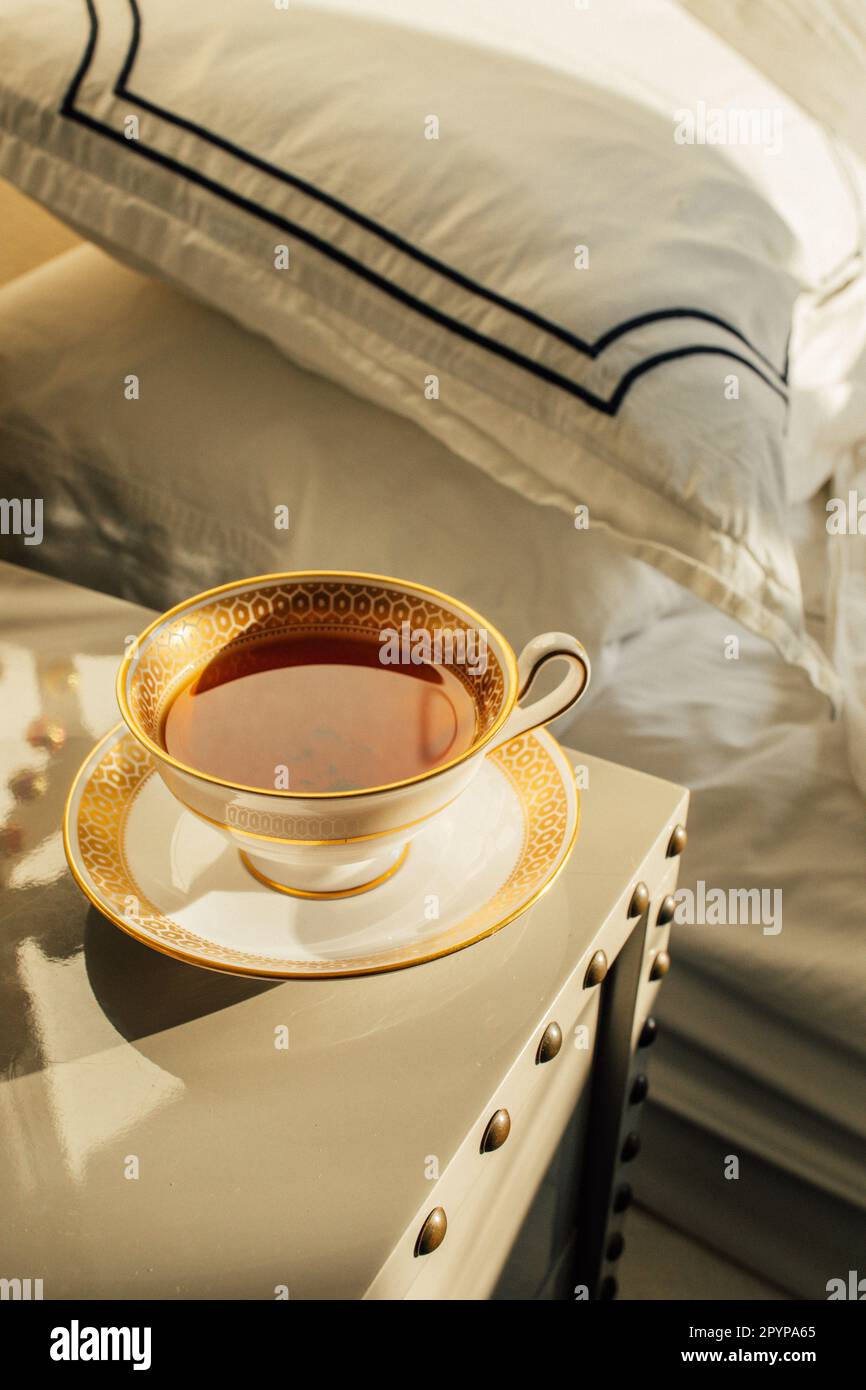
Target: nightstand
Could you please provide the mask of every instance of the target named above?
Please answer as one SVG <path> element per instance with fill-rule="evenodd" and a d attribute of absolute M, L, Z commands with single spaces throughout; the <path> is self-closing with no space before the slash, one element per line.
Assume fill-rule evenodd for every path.
<path fill-rule="evenodd" d="M 2 1276 L 41 1279 L 45 1298 L 517 1298 L 611 1296 L 637 1152 L 655 993 L 669 964 L 668 935 L 688 795 L 679 787 L 576 752 L 568 755 L 583 785 L 581 828 L 574 854 L 560 878 L 525 915 L 471 948 L 421 966 L 367 978 L 265 982 L 211 974 L 149 951 L 105 921 L 81 896 L 66 868 L 59 831 L 66 791 L 87 749 L 117 720 L 112 680 L 126 641 L 151 615 L 131 605 L 4 564 L 0 574 L 7 624 L 0 692 L 6 717 L 0 740 L 0 782 L 7 790 L 0 840 L 4 927 L 0 987 L 3 991 L 0 1180 L 8 1201 Z M 275 1049 L 275 1030 L 287 1028 L 291 1046 Z"/>
<path fill-rule="evenodd" d="M 521 940 L 497 971 L 477 961 L 479 1023 L 501 1007 L 524 1021 L 512 1042 L 513 1058 L 467 1127 L 464 1138 L 367 1291 L 367 1297 L 452 1298 L 610 1298 L 616 1295 L 616 1266 L 625 1248 L 624 1225 L 640 1148 L 640 1111 L 649 1088 L 648 1062 L 656 1030 L 652 1004 L 671 962 L 668 948 L 680 854 L 685 846 L 686 792 L 675 786 L 575 752 L 568 755 L 585 781 L 580 839 L 568 866 L 554 887 L 521 921 Z M 488 1070 L 480 1036 L 477 1053 L 462 1062 L 474 1086 Z M 460 1057 L 454 1056 L 455 1088 L 459 1091 Z"/>

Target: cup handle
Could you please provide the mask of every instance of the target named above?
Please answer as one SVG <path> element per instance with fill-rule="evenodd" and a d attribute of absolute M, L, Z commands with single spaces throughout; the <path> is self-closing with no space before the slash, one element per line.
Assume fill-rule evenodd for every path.
<path fill-rule="evenodd" d="M 535 637 L 523 649 L 518 659 L 518 702 L 526 695 L 542 666 L 551 660 L 561 659 L 567 662 L 568 668 L 556 688 L 540 699 L 528 705 L 516 703 L 490 751 L 526 732 L 549 722 L 576 705 L 588 688 L 591 672 L 589 657 L 584 647 L 572 636 L 559 632 L 550 632 Z"/>

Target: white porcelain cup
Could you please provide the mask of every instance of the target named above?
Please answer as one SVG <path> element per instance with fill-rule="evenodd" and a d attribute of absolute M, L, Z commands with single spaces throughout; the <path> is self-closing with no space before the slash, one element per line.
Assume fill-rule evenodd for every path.
<path fill-rule="evenodd" d="M 235 844 L 250 872 L 273 889 L 302 896 L 335 898 L 376 887 L 400 867 L 416 834 L 459 795 L 478 772 L 486 753 L 572 708 L 587 690 L 591 667 L 584 647 L 573 637 L 552 631 L 532 639 L 517 659 L 504 636 L 465 604 L 427 587 L 388 577 L 349 572 L 305 571 L 252 578 L 207 591 L 175 607 L 151 624 L 130 646 L 118 672 L 117 693 L 122 717 L 133 736 L 151 755 L 162 780 L 177 799 Z M 165 718 L 174 698 L 217 653 L 260 636 L 358 636 L 382 643 L 386 633 L 428 633 L 431 650 L 449 664 L 472 696 L 477 731 L 471 745 L 457 757 L 404 780 L 357 790 L 315 793 L 261 788 L 223 781 L 170 755 L 161 739 Z M 534 702 L 521 704 L 542 665 L 559 657 L 567 666 L 556 689 Z"/>

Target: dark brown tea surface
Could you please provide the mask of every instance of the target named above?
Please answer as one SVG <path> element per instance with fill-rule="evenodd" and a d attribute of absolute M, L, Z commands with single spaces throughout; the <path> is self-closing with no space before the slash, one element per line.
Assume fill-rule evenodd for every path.
<path fill-rule="evenodd" d="M 357 637 L 316 636 L 263 638 L 221 651 L 172 702 L 163 725 L 163 743 L 173 758 L 227 782 L 304 794 L 372 788 L 420 775 L 463 754 L 477 735 L 473 698 L 453 671 L 442 665 L 382 665 L 377 640 Z"/>

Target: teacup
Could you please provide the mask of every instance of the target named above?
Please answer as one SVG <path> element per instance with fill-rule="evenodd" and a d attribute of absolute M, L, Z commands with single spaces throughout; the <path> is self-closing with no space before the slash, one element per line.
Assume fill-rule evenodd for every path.
<path fill-rule="evenodd" d="M 472 608 L 425 585 L 355 572 L 306 571 L 256 577 L 212 589 L 180 604 L 152 623 L 130 646 L 118 672 L 117 693 L 123 719 L 133 736 L 150 754 L 165 785 L 185 807 L 221 832 L 240 852 L 248 871 L 273 889 L 306 897 L 338 898 L 377 886 L 398 869 L 416 835 L 459 796 L 478 772 L 487 753 L 574 707 L 586 690 L 590 676 L 589 657 L 576 638 L 552 631 L 530 640 L 517 659 L 505 637 Z M 173 757 L 165 745 L 164 726 L 173 702 L 207 664 L 258 639 L 328 638 L 330 634 L 351 635 L 391 646 L 391 659 L 412 659 L 406 639 L 426 634 L 428 650 L 458 676 L 474 707 L 474 733 L 467 747 L 428 770 L 383 784 L 326 792 L 261 787 L 223 779 Z M 568 666 L 555 689 L 530 704 L 521 704 L 542 665 L 561 657 Z"/>

